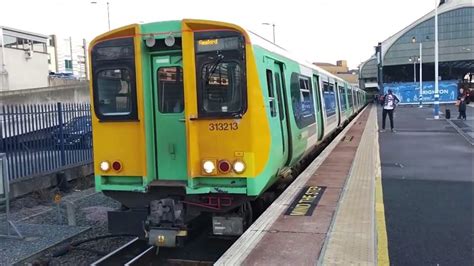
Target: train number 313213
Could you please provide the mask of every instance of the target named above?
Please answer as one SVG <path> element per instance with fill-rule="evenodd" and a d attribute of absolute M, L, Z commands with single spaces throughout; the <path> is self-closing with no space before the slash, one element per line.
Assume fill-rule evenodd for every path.
<path fill-rule="evenodd" d="M 208 129 L 209 127 L 209 131 L 231 131 L 238 130 L 238 123 L 234 122 L 230 122 L 228 123 L 210 123 Z"/>

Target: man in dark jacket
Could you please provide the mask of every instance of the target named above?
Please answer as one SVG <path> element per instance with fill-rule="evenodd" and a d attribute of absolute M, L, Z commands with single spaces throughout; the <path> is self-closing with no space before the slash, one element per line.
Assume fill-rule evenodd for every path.
<path fill-rule="evenodd" d="M 394 110 L 397 104 L 400 102 L 396 95 L 393 94 L 391 89 L 389 89 L 387 95 L 386 93 L 383 97 L 382 105 L 383 107 L 382 122 L 382 128 L 381 132 L 385 132 L 386 117 L 388 113 L 388 115 L 390 120 L 391 132 L 395 132 L 394 126 L 393 115 Z"/>

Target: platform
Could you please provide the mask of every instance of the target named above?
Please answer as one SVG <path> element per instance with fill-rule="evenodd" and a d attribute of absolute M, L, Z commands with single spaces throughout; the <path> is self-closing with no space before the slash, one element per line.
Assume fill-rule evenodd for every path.
<path fill-rule="evenodd" d="M 376 176 L 380 176 L 380 166 L 377 139 L 376 106 L 369 106 L 353 120 L 290 186 L 218 261 L 215 265 L 314 265 L 318 264 L 337 265 L 372 265 L 377 263 L 377 235 L 375 202 L 376 186 Z M 302 204 L 292 208 L 298 200 L 307 199 L 317 190 L 319 201 L 313 211 L 301 209 Z M 379 214 L 383 223 L 383 203 Z M 386 240 L 382 234 L 380 242 Z"/>
<path fill-rule="evenodd" d="M 387 226 L 388 248 L 391 265 L 473 265 L 474 185 L 474 150 L 469 141 L 458 132 L 456 124 L 465 126 L 464 131 L 472 130 L 474 109 L 468 106 L 467 121 L 457 120 L 457 106 L 442 106 L 443 113 L 447 107 L 451 111 L 451 120 L 445 120 L 443 116 L 438 120 L 433 120 L 433 108 L 399 107 L 395 113 L 395 126 L 398 131 L 394 134 L 387 132 L 379 134 L 382 167 L 383 195 Z M 380 108 L 378 114 L 382 114 Z"/>

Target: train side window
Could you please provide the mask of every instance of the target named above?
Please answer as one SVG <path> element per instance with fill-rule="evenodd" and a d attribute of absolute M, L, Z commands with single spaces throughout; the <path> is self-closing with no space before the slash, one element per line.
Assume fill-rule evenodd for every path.
<path fill-rule="evenodd" d="M 274 88 L 272 71 L 270 70 L 266 70 L 267 84 L 268 91 L 269 103 L 271 115 L 271 117 L 276 117 L 276 109 L 274 93 Z"/>
<path fill-rule="evenodd" d="M 343 111 L 347 108 L 346 103 L 346 95 L 344 87 L 340 86 L 339 86 L 340 102 L 341 108 Z"/>
<path fill-rule="evenodd" d="M 296 123 L 299 128 L 303 128 L 311 124 L 315 123 L 315 118 L 313 100 L 313 96 L 311 92 L 310 82 L 310 78 L 300 75 L 296 73 L 292 73 L 291 80 L 291 96 L 293 111 Z"/>
<path fill-rule="evenodd" d="M 278 109 L 280 117 L 280 120 L 284 120 L 283 100 L 281 93 L 282 91 L 280 78 L 280 74 L 278 73 L 276 73 L 274 74 L 275 78 L 275 82 L 277 95 L 278 105 Z"/>
<path fill-rule="evenodd" d="M 336 114 L 336 97 L 334 89 L 334 85 L 324 81 L 323 86 L 323 93 L 325 104 L 326 116 L 329 117 Z"/>
<path fill-rule="evenodd" d="M 183 78 L 182 71 L 181 67 L 163 67 L 158 69 L 158 93 L 159 97 L 158 102 L 158 108 L 161 113 L 179 113 L 183 112 L 184 108 L 184 97 Z"/>
<path fill-rule="evenodd" d="M 349 107 L 353 107 L 353 99 L 352 92 L 352 88 L 349 88 L 348 91 L 348 97 L 349 103 Z"/>

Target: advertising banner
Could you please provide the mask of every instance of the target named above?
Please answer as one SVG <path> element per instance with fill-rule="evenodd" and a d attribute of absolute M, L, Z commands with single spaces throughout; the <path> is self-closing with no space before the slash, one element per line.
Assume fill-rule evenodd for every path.
<path fill-rule="evenodd" d="M 419 90 L 420 83 L 406 82 L 408 83 L 384 83 L 384 93 L 386 93 L 390 88 L 394 94 L 399 98 L 401 104 L 416 104 L 419 102 L 420 88 Z M 439 87 L 440 103 L 448 103 L 456 101 L 458 94 L 458 81 L 452 80 L 454 81 L 439 81 Z M 430 103 L 434 102 L 434 81 L 429 82 L 423 82 L 423 103 Z"/>

